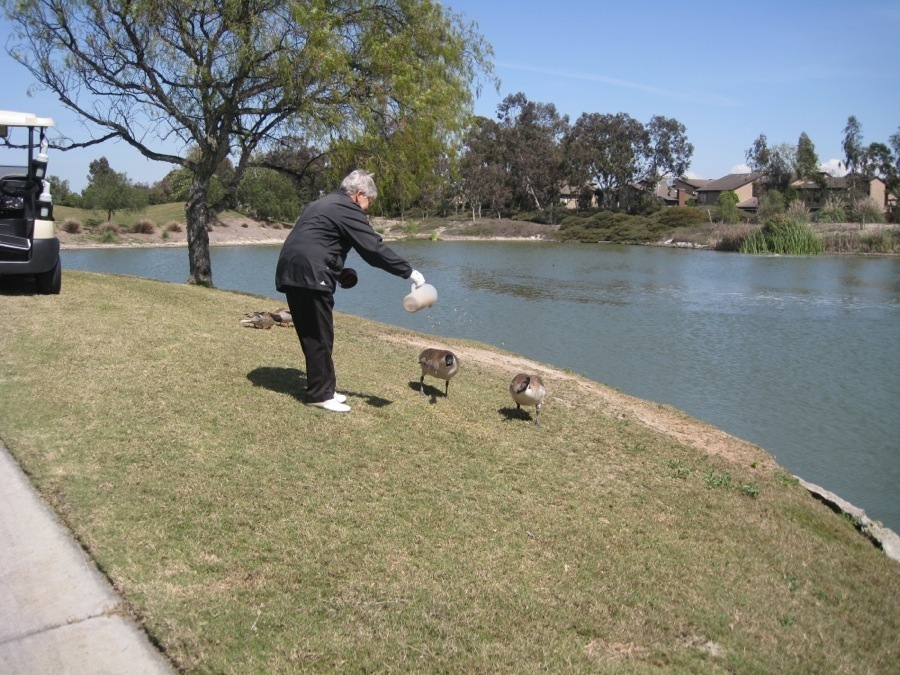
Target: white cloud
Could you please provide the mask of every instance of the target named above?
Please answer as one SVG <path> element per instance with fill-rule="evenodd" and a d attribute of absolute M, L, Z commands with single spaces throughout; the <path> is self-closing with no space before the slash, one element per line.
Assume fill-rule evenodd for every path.
<path fill-rule="evenodd" d="M 731 174 L 740 174 L 751 173 L 751 169 L 745 164 L 739 164 L 732 167 L 729 172 Z"/>
<path fill-rule="evenodd" d="M 819 169 L 835 177 L 845 176 L 849 172 L 841 160 L 835 159 L 829 159 L 827 162 L 821 163 Z"/>

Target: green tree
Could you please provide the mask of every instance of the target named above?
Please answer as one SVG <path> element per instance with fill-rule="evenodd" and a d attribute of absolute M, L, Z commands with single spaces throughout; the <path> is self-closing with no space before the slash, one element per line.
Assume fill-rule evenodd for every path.
<path fill-rule="evenodd" d="M 53 198 L 53 203 L 58 205 L 76 207 L 80 206 L 80 196 L 71 190 L 68 180 L 59 178 L 55 176 L 48 176 L 48 180 L 50 184 L 51 193 Z"/>
<path fill-rule="evenodd" d="M 600 208 L 611 209 L 620 207 L 627 198 L 626 192 L 640 176 L 640 167 L 644 157 L 648 155 L 649 141 L 643 125 L 626 113 L 611 114 L 585 113 L 574 123 L 566 140 L 566 153 L 570 168 L 570 180 L 573 185 L 595 184 L 598 195 Z"/>
<path fill-rule="evenodd" d="M 641 175 L 638 182 L 652 189 L 664 176 L 682 176 L 689 167 L 694 148 L 687 138 L 685 125 L 672 118 L 667 118 L 658 115 L 653 117 L 646 126 L 647 142 L 646 150 L 647 154 L 642 165 Z"/>
<path fill-rule="evenodd" d="M 504 152 L 499 124 L 488 118 L 476 117 L 464 141 L 464 151 L 460 161 L 460 190 L 469 205 L 473 220 L 481 216 L 482 208 L 486 206 L 500 215 L 502 208 L 508 203 L 512 196 L 504 161 Z"/>
<path fill-rule="evenodd" d="M 681 176 L 689 167 L 694 148 L 688 141 L 685 126 L 673 118 L 654 116 L 646 126 L 625 113 L 612 114 L 584 113 L 572 126 L 564 142 L 570 170 L 569 179 L 573 186 L 595 184 L 601 207 L 607 209 L 628 207 L 633 212 L 664 176 Z M 638 185 L 644 186 L 643 193 L 633 188 Z"/>
<path fill-rule="evenodd" d="M 788 198 L 790 191 L 790 185 L 794 177 L 793 169 L 796 163 L 796 148 L 790 144 L 782 143 L 770 149 L 769 163 L 765 169 L 767 189 L 779 190 Z"/>
<path fill-rule="evenodd" d="M 93 161 L 89 164 L 88 184 L 82 192 L 81 206 L 87 209 L 106 212 L 106 220 L 111 220 L 115 211 L 134 211 L 144 209 L 147 204 L 147 196 L 146 192 L 135 187 L 125 174 L 116 172 L 111 168 L 106 158 L 102 157 Z"/>
<path fill-rule="evenodd" d="M 873 142 L 864 150 L 861 163 L 863 167 L 861 172 L 866 179 L 874 177 L 881 178 L 889 189 L 893 189 L 897 182 L 896 168 L 897 160 L 894 156 L 890 147 L 883 143 Z"/>
<path fill-rule="evenodd" d="M 299 216 L 301 209 L 296 188 L 290 177 L 270 169 L 252 167 L 245 172 L 237 191 L 238 207 L 240 211 L 258 219 L 272 221 L 293 222 Z"/>
<path fill-rule="evenodd" d="M 491 49 L 473 27 L 432 0 L 339 0 L 193 0 L 49 0 L 42 2 L 1 1 L 16 33 L 9 53 L 65 105 L 106 134 L 90 143 L 118 137 L 149 158 L 188 168 L 192 178 L 186 206 L 190 283 L 212 285 L 207 224 L 211 181 L 226 157 L 233 157 L 232 186 L 237 185 L 258 150 L 282 136 L 293 135 L 324 139 L 356 137 L 370 132 L 385 115 L 395 121 L 418 115 L 420 131 L 450 132 L 462 129 L 471 112 L 473 83 L 492 76 Z M 171 148 L 197 148 L 197 155 L 177 155 Z"/>
<path fill-rule="evenodd" d="M 522 92 L 507 96 L 498 106 L 497 113 L 505 163 L 514 201 L 519 208 L 526 209 L 549 210 L 553 221 L 561 187 L 566 177 L 566 166 L 562 142 L 568 130 L 568 117 L 559 115 L 554 105 L 529 101 Z"/>
<path fill-rule="evenodd" d="M 791 193 L 790 185 L 794 176 L 794 168 L 796 164 L 797 151 L 795 147 L 784 143 L 774 146 L 769 146 L 767 137 L 761 133 L 744 155 L 752 172 L 760 173 L 765 175 L 764 190 L 768 192 L 777 191 L 785 197 Z"/>
<path fill-rule="evenodd" d="M 724 223 L 738 223 L 740 220 L 740 211 L 737 207 L 739 200 L 738 195 L 733 191 L 722 191 L 717 198 L 717 204 L 719 219 Z"/>
<path fill-rule="evenodd" d="M 900 128 L 898 128 L 898 132 L 892 135 L 889 140 L 890 146 L 892 150 L 893 161 L 892 176 L 892 181 L 889 187 L 895 194 L 900 188 Z"/>
<path fill-rule="evenodd" d="M 793 170 L 797 177 L 801 179 L 815 181 L 824 187 L 823 178 L 819 167 L 820 163 L 813 143 L 804 131 L 799 137 L 794 160 Z"/>
<path fill-rule="evenodd" d="M 750 148 L 746 151 L 745 156 L 749 168 L 754 172 L 763 173 L 770 162 L 770 151 L 768 147 L 768 141 L 765 134 L 760 134 L 755 140 Z"/>
<path fill-rule="evenodd" d="M 387 115 L 379 116 L 364 134 L 333 144 L 328 154 L 335 173 L 331 179 L 335 182 L 353 166 L 363 167 L 375 175 L 379 189 L 379 197 L 371 212 L 378 213 L 399 213 L 402 220 L 406 210 L 419 201 L 424 193 L 438 178 L 444 147 L 454 147 L 457 133 L 462 133 L 462 127 L 454 129 L 438 129 L 430 115 L 411 113 L 399 119 Z"/>
<path fill-rule="evenodd" d="M 861 126 L 854 116 L 850 116 L 843 131 L 844 135 L 842 146 L 845 156 L 845 164 L 851 176 L 855 176 L 859 169 L 863 154 L 862 138 L 862 131 Z"/>
<path fill-rule="evenodd" d="M 293 183 L 299 202 L 303 204 L 313 201 L 332 188 L 334 184 L 326 152 L 308 143 L 306 139 L 296 136 L 284 136 L 270 144 L 254 160 L 252 164 L 260 168 L 270 169 L 290 178 Z"/>

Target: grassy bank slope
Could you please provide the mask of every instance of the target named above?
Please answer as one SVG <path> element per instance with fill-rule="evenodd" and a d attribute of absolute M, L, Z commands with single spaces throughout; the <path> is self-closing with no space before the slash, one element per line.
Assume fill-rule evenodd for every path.
<path fill-rule="evenodd" d="M 632 399 L 587 380 L 537 364 L 550 390 L 540 429 L 515 414 L 506 387 L 523 360 L 477 343 L 453 342 L 463 364 L 446 397 L 418 395 L 417 354 L 424 345 L 444 346 L 441 340 L 338 314 L 336 357 L 340 385 L 354 409 L 346 416 L 303 407 L 302 357 L 292 329 L 261 331 L 238 326 L 244 311 L 278 308 L 272 299 L 130 278 L 66 271 L 60 296 L 5 295 L 0 340 L 0 436 L 176 665 L 187 671 L 246 673 L 346 668 L 352 671 L 610 671 L 670 668 L 693 672 L 889 672 L 900 662 L 900 568 L 855 531 L 852 524 L 809 497 L 766 453 L 667 408 Z"/>

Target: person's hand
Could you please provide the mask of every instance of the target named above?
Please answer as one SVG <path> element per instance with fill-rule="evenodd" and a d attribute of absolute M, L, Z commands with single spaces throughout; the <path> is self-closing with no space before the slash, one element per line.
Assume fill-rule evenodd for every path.
<path fill-rule="evenodd" d="M 423 275 L 418 271 L 413 269 L 409 278 L 412 281 L 415 288 L 419 288 L 425 283 L 425 279 Z"/>

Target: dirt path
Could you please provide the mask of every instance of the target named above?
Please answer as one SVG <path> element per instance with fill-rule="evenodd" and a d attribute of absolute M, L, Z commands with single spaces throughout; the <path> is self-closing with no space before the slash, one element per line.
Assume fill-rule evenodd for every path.
<path fill-rule="evenodd" d="M 435 343 L 433 339 L 427 340 L 384 332 L 378 336 L 385 341 L 412 346 L 416 349 L 431 347 L 450 349 L 459 356 L 461 362 L 473 362 L 486 369 L 504 373 L 523 371 L 536 372 L 549 380 L 567 380 L 576 384 L 586 395 L 578 399 L 577 405 L 592 406 L 605 416 L 633 419 L 657 432 L 707 453 L 724 457 L 748 467 L 753 466 L 759 470 L 773 470 L 778 466 L 772 456 L 760 447 L 730 435 L 719 429 L 696 419 L 674 408 L 633 397 L 582 377 L 516 355 L 474 347 Z M 556 398 L 556 402 L 563 405 L 576 405 L 573 401 Z"/>

